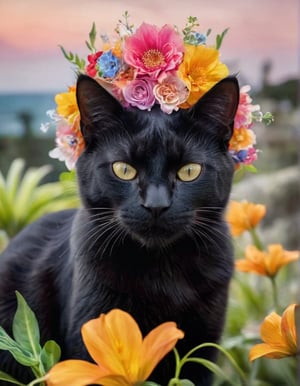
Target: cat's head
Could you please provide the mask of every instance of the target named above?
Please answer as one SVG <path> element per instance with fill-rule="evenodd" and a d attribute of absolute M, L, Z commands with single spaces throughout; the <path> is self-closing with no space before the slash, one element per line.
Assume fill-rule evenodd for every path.
<path fill-rule="evenodd" d="M 212 226 L 213 222 L 221 217 L 229 196 L 234 168 L 233 162 L 228 151 L 228 144 L 232 134 L 233 122 L 239 100 L 239 87 L 235 77 L 226 78 L 217 84 L 190 109 L 181 109 L 169 115 L 154 106 L 151 111 L 142 111 L 135 108 L 129 109 L 125 108 L 95 81 L 87 76 L 80 76 L 77 85 L 77 98 L 81 119 L 81 127 L 86 146 L 77 163 L 78 178 L 83 204 L 93 214 L 100 212 L 111 216 L 110 224 L 148 247 L 168 244 L 185 234 L 200 233 L 199 228 Z"/>

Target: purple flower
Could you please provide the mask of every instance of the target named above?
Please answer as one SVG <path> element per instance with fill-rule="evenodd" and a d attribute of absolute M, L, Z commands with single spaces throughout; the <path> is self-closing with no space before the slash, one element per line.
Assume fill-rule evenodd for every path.
<path fill-rule="evenodd" d="M 146 78 L 141 79 L 137 79 L 133 80 L 123 89 L 123 95 L 126 102 L 133 107 L 137 107 L 142 110 L 150 110 L 153 105 L 154 105 L 155 101 L 155 97 L 153 93 L 153 89 L 155 82 L 150 79 L 144 79 Z"/>

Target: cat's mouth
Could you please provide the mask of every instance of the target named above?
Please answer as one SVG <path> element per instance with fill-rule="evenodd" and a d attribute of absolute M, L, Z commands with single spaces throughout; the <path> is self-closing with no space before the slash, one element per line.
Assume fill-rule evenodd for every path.
<path fill-rule="evenodd" d="M 162 224 L 152 221 L 146 225 L 145 223 L 139 226 L 131 226 L 126 225 L 127 231 L 132 238 L 137 241 L 143 246 L 149 248 L 164 248 L 175 242 L 177 240 L 184 234 L 185 227 L 179 227 L 174 224 L 167 226 L 167 224 Z"/>

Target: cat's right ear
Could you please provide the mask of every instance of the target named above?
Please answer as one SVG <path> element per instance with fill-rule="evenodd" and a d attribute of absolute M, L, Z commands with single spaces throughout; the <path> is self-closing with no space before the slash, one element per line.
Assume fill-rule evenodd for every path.
<path fill-rule="evenodd" d="M 76 87 L 76 94 L 77 104 L 79 109 L 81 122 L 81 129 L 85 140 L 88 140 L 89 135 L 93 133 L 94 125 L 101 126 L 101 122 L 111 120 L 116 117 L 122 108 L 120 103 L 94 79 L 86 75 L 79 75 Z"/>

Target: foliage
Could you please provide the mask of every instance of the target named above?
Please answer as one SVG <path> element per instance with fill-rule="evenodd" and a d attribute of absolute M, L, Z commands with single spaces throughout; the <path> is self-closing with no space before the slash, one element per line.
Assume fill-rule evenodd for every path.
<path fill-rule="evenodd" d="M 23 365 L 31 368 L 33 374 L 38 382 L 42 385 L 44 384 L 42 379 L 54 364 L 58 362 L 60 358 L 60 347 L 52 340 L 47 341 L 42 348 L 40 344 L 40 333 L 38 323 L 35 316 L 20 293 L 16 292 L 17 300 L 17 310 L 14 318 L 12 327 L 13 335 L 13 339 L 8 335 L 4 329 L 0 326 L 0 349 L 7 350 L 12 354 L 16 361 Z M 0 372 L 0 380 L 7 381 L 22 386 L 23 384 L 9 375 L 1 371 Z M 36 383 L 36 381 L 30 382 L 30 386 Z"/>
<path fill-rule="evenodd" d="M 24 172 L 25 167 L 25 163 L 23 159 L 15 159 L 12 163 L 5 178 L 0 170 L 0 250 L 4 247 L 7 240 L 15 235 L 23 228 L 30 223 L 46 213 L 79 206 L 79 201 L 77 191 L 75 187 L 74 174 L 64 173 L 61 176 L 60 181 L 46 183 L 42 183 L 43 178 L 51 171 L 51 167 L 47 165 L 37 168 L 30 168 Z"/>

